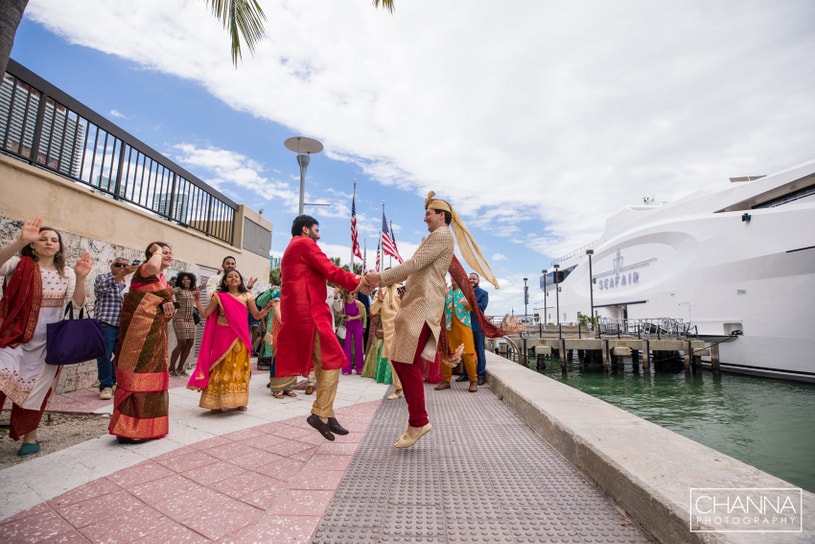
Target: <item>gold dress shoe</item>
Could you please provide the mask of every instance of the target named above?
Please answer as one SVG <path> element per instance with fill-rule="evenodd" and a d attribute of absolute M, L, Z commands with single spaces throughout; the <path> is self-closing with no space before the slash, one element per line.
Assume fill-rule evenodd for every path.
<path fill-rule="evenodd" d="M 396 390 L 391 394 L 386 398 L 390 400 L 395 400 L 399 398 L 403 395 L 403 389 L 398 389 L 400 390 Z"/>
<path fill-rule="evenodd" d="M 470 392 L 477 392 L 478 390 L 478 383 L 475 381 L 472 382 L 471 381 L 468 390 Z"/>
<path fill-rule="evenodd" d="M 450 382 L 443 381 L 436 385 L 434 389 L 437 390 L 444 390 L 452 388 Z"/>
<path fill-rule="evenodd" d="M 428 423 L 421 428 L 416 436 L 412 437 L 410 435 L 407 431 L 398 439 L 394 445 L 395 448 L 408 448 L 415 444 L 421 437 L 428 433 L 432 429 L 432 425 Z"/>

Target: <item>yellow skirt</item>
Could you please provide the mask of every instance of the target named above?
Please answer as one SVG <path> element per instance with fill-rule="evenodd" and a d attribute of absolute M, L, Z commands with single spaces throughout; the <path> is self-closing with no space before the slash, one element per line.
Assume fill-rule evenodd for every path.
<path fill-rule="evenodd" d="M 229 354 L 211 370 L 207 388 L 202 391 L 199 406 L 206 409 L 234 408 L 248 405 L 249 385 L 251 378 L 251 365 L 249 353 L 242 341 L 236 340 Z"/>

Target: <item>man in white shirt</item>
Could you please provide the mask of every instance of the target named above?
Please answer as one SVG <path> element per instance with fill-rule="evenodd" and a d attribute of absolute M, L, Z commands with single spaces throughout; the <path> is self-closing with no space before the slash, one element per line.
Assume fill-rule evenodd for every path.
<path fill-rule="evenodd" d="M 218 274 L 209 278 L 206 284 L 206 296 L 211 298 L 212 294 L 216 293 L 224 277 L 227 272 L 236 269 L 236 259 L 232 256 L 228 256 L 223 259 L 221 268 Z M 251 290 L 258 278 L 253 277 L 249 277 L 246 284 L 247 288 Z"/>

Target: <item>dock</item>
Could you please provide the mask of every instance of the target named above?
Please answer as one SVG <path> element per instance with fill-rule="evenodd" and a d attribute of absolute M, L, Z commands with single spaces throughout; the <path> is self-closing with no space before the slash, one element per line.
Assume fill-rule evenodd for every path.
<path fill-rule="evenodd" d="M 564 369 L 576 356 L 583 362 L 600 362 L 604 368 L 611 368 L 617 365 L 623 357 L 630 357 L 636 369 L 648 370 L 655 361 L 681 359 L 686 369 L 702 367 L 702 357 L 709 357 L 711 369 L 715 371 L 719 369 L 718 341 L 664 333 L 658 330 L 652 332 L 638 331 L 634 334 L 618 332 L 614 334 L 603 333 L 598 330 L 590 330 L 578 325 L 535 326 L 525 332 L 496 339 L 487 339 L 487 347 L 493 352 L 527 366 L 533 361 L 539 370 L 546 367 L 547 362 L 556 358 Z"/>

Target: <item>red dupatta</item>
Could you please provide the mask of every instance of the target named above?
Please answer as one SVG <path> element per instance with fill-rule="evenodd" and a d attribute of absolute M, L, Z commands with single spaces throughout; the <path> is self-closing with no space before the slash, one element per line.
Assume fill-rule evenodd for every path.
<path fill-rule="evenodd" d="M 23 255 L 10 279 L 6 278 L 4 282 L 3 297 L 0 301 L 0 347 L 16 347 L 29 341 L 32 337 L 37 323 L 42 297 L 42 281 L 38 264 L 33 258 Z"/>
<path fill-rule="evenodd" d="M 469 276 L 454 254 L 448 270 L 452 278 L 459 286 L 469 304 L 473 310 L 485 336 L 491 338 L 497 338 L 505 335 L 507 333 L 487 319 L 477 304 L 474 290 L 469 281 Z M 437 351 L 445 358 L 449 357 L 452 353 L 448 341 L 446 331 L 446 327 L 442 326 L 440 337 L 438 342 Z"/>
<path fill-rule="evenodd" d="M 229 327 L 217 324 L 216 314 L 213 314 L 206 320 L 197 362 L 187 385 L 188 389 L 199 391 L 206 389 L 212 369 L 224 359 L 237 341 L 243 342 L 251 356 L 251 339 L 249 331 L 247 315 L 247 305 L 226 292 L 216 292 L 217 302 L 213 299 L 210 303 L 219 303 L 218 312 L 225 316 Z"/>

